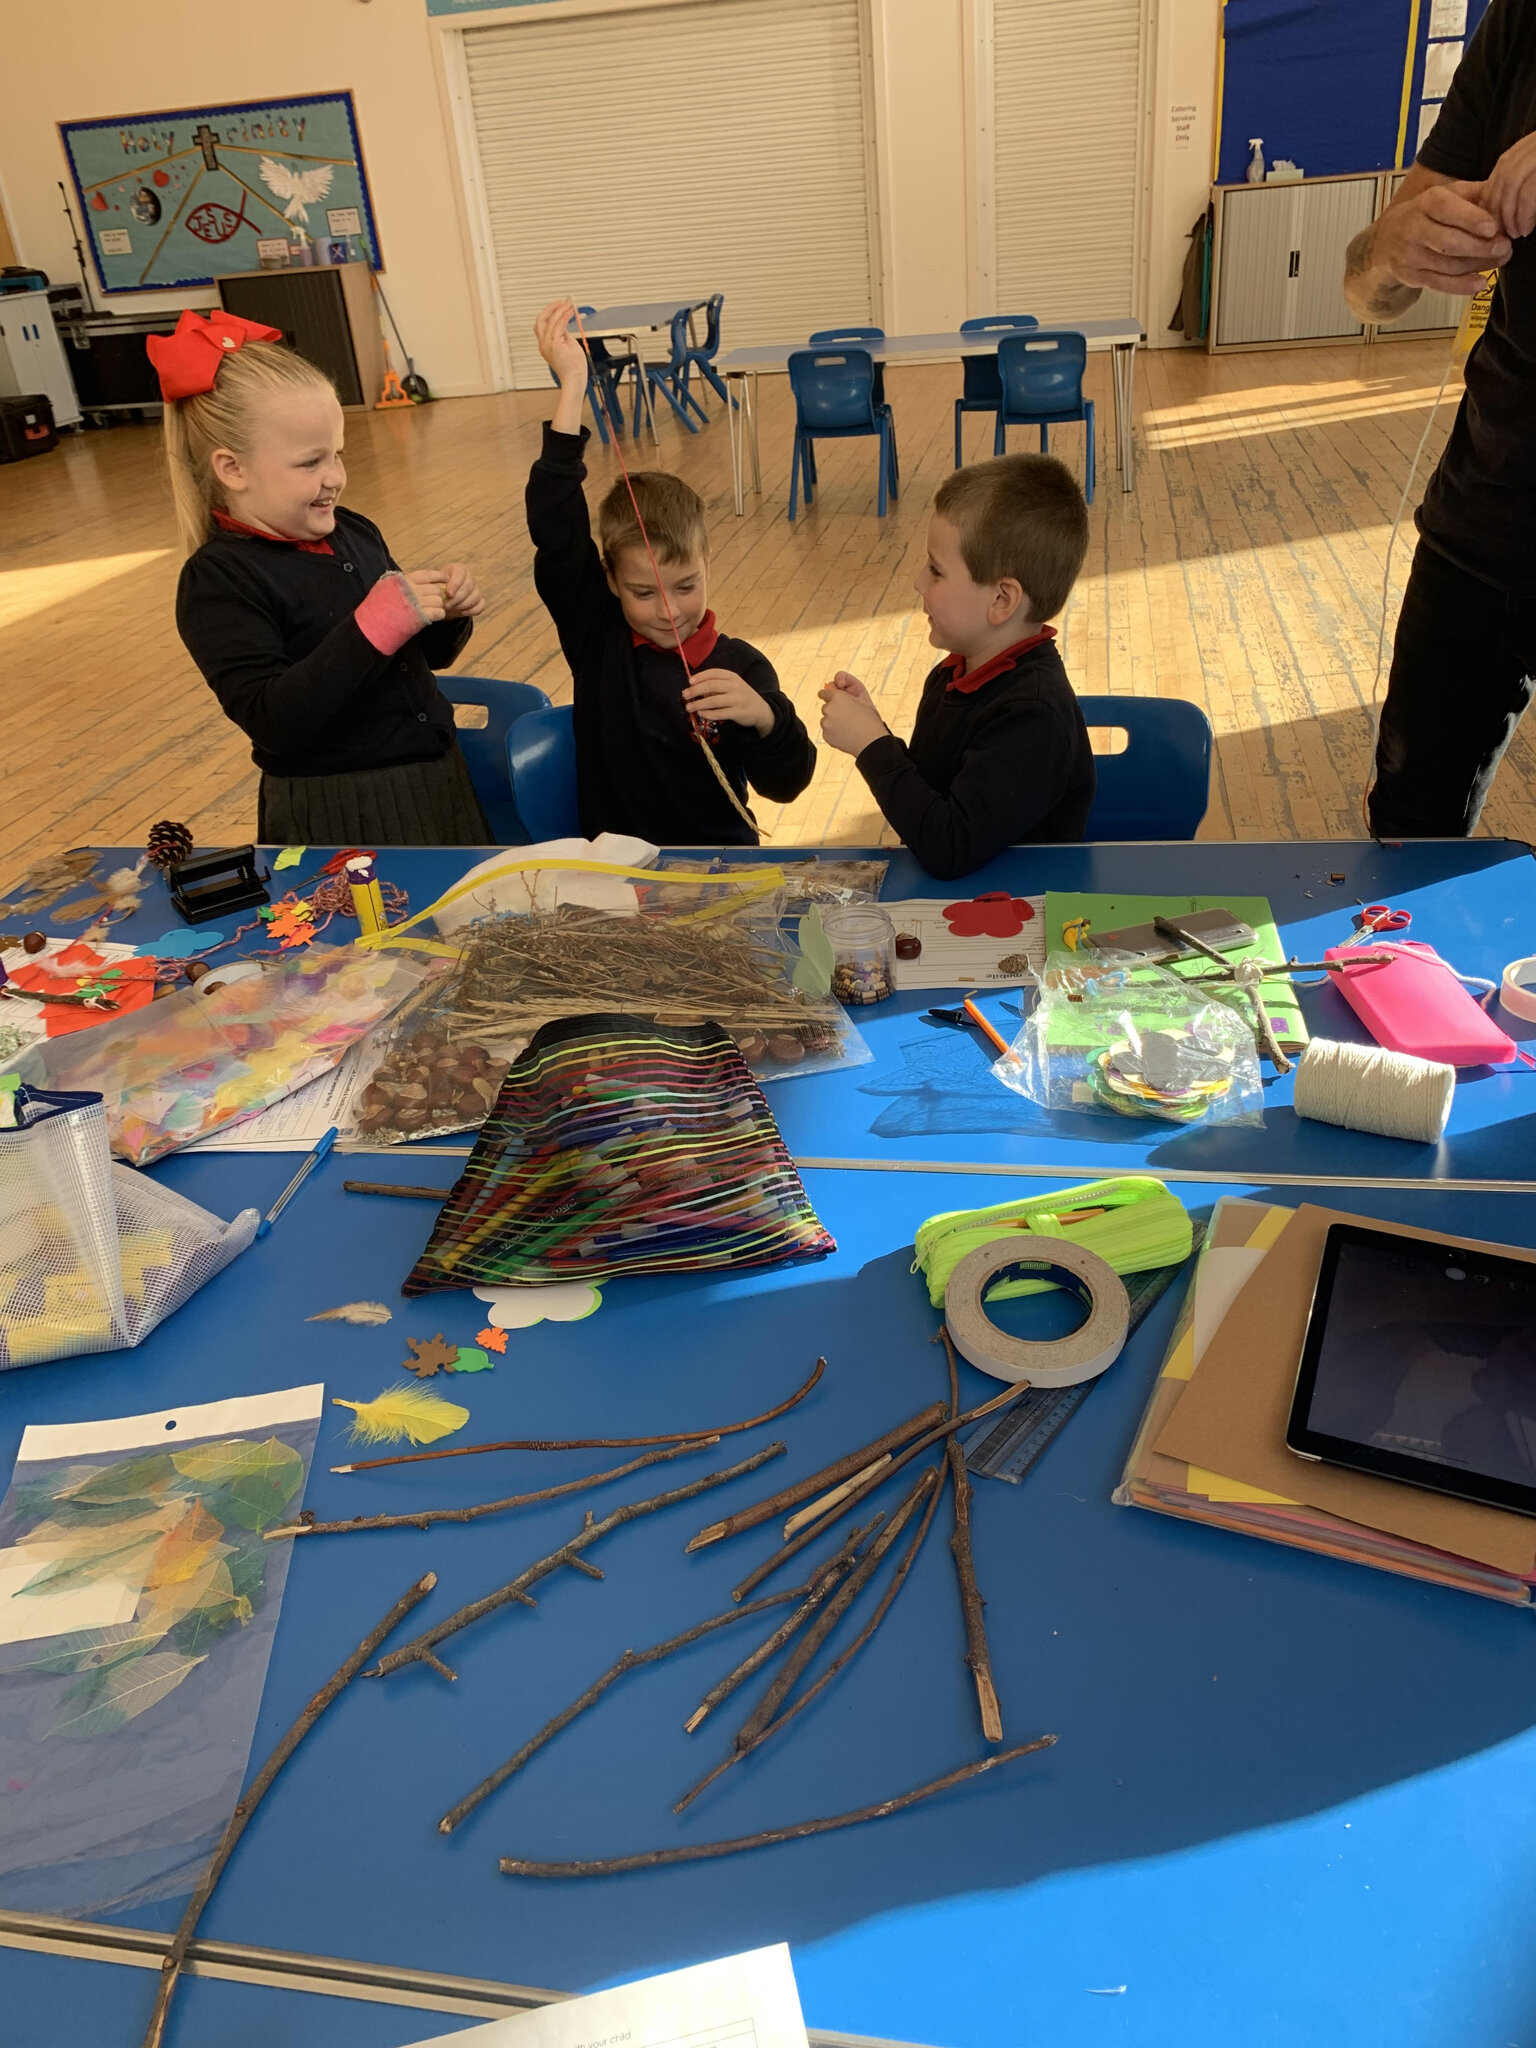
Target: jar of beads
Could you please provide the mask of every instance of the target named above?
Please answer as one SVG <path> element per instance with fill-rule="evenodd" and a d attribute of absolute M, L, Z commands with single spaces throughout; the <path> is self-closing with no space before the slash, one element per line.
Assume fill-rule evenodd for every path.
<path fill-rule="evenodd" d="M 844 1005 L 865 1005 L 888 998 L 895 988 L 895 932 L 889 915 L 876 904 L 823 909 L 822 926 L 835 958 L 830 993 Z"/>

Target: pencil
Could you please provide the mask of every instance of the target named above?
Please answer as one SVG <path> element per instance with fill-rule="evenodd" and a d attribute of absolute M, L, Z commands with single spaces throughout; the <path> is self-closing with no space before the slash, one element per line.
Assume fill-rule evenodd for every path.
<path fill-rule="evenodd" d="M 963 1007 L 970 1020 L 979 1027 L 1001 1056 L 1005 1058 L 1012 1057 L 1011 1048 L 968 995 L 964 1000 Z"/>

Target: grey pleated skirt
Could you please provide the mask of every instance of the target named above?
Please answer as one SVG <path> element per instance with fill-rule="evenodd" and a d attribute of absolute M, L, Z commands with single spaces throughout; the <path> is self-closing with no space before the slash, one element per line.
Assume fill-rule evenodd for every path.
<path fill-rule="evenodd" d="M 329 846 L 432 846 L 487 845 L 495 843 L 456 739 L 446 754 L 434 762 L 412 763 L 345 774 L 285 777 L 262 773 L 259 792 L 257 837 L 261 844 Z"/>

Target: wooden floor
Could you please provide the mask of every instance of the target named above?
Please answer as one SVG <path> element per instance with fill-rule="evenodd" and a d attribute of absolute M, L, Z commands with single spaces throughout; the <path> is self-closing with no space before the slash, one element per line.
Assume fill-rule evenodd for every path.
<path fill-rule="evenodd" d="M 1223 356 L 1159 350 L 1137 360 L 1137 492 L 1120 490 L 1106 357 L 1089 358 L 1101 440 L 1089 562 L 1061 625 L 1066 667 L 1082 691 L 1186 697 L 1207 709 L 1218 737 L 1211 806 L 1202 837 L 1278 838 L 1356 835 L 1371 746 L 1384 552 L 1405 478 L 1445 368 L 1447 343 L 1443 340 Z M 225 722 L 175 636 L 172 607 L 179 561 L 159 467 L 158 428 L 143 424 L 66 437 L 57 453 L 0 471 L 0 685 L 7 716 L 1 851 L 7 876 L 29 855 L 76 843 L 139 844 L 156 818 L 184 819 L 203 846 L 251 836 L 256 783 L 242 735 Z M 790 428 L 784 381 L 762 382 L 764 492 L 740 522 L 731 514 L 729 444 L 721 416 L 695 438 L 664 422 L 659 462 L 684 474 L 709 500 L 714 541 L 712 600 L 724 628 L 763 647 L 815 732 L 816 688 L 839 666 L 860 673 L 897 730 L 906 730 L 932 654 L 911 588 L 932 492 L 951 466 L 955 366 L 888 371 L 901 452 L 903 499 L 884 522 L 875 518 L 873 444 L 823 445 L 818 504 L 792 528 L 785 518 Z M 469 560 L 491 602 L 461 668 L 536 682 L 561 701 L 569 680 L 532 585 L 521 492 L 550 394 L 531 392 L 348 417 L 349 501 L 378 521 L 404 566 Z M 852 844 L 875 839 L 879 820 L 848 758 L 825 750 L 810 790 L 763 820 L 774 840 Z M 1536 839 L 1536 738 L 1517 734 L 1484 817 L 1484 831 Z M 1448 432 L 1458 389 L 1453 378 L 1427 441 L 1421 480 Z M 1394 558 L 1393 614 L 1412 547 L 1407 521 Z M 1080 464 L 1081 428 L 1057 431 L 1057 452 Z M 617 474 L 613 454 L 594 450 L 593 488 Z M 971 420 L 967 454 L 988 452 L 989 422 Z"/>

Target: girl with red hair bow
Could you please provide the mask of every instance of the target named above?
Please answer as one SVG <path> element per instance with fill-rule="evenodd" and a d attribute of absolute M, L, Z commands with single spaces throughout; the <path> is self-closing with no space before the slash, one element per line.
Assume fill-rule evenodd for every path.
<path fill-rule="evenodd" d="M 180 635 L 228 717 L 248 735 L 261 776 L 256 837 L 266 844 L 483 845 L 492 839 L 455 736 L 452 710 L 434 679 L 459 656 L 485 603 L 464 565 L 402 573 L 372 522 L 338 503 L 345 481 L 342 408 L 326 374 L 283 344 L 280 331 L 219 311 L 205 318 L 187 310 L 173 335 L 147 340 L 164 399 L 165 445 L 178 526 L 187 555 L 177 593 Z"/>

